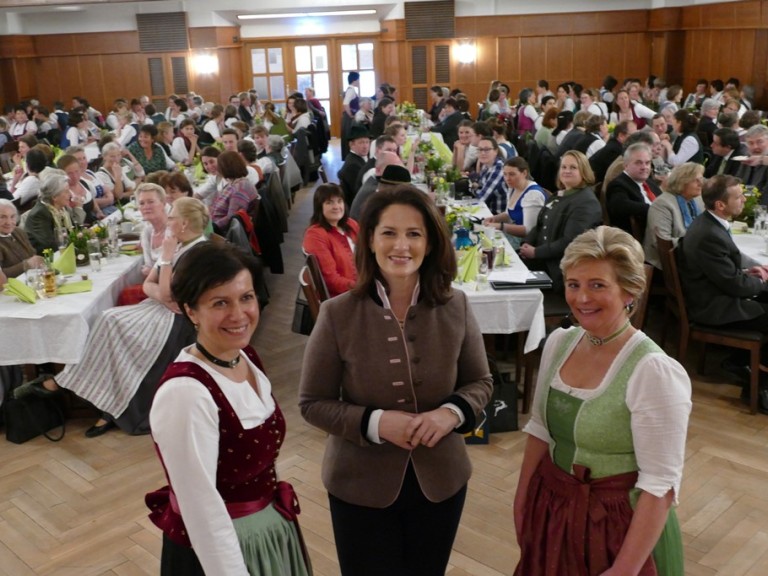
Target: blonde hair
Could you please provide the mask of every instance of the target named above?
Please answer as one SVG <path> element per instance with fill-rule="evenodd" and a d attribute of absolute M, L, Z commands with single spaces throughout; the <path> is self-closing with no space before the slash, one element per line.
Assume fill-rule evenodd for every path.
<path fill-rule="evenodd" d="M 560 267 L 565 278 L 569 269 L 586 261 L 605 261 L 610 264 L 617 277 L 617 282 L 621 289 L 630 294 L 635 302 L 641 298 L 646 286 L 646 280 L 644 268 L 644 252 L 639 242 L 628 233 L 620 229 L 608 226 L 600 226 L 583 233 L 576 237 L 566 248 L 560 263 Z M 629 313 L 631 315 L 636 308 L 632 307 Z"/>
<path fill-rule="evenodd" d="M 680 195 L 687 184 L 694 180 L 703 176 L 704 170 L 704 166 L 700 164 L 692 162 L 687 162 L 675 167 L 671 172 L 667 180 L 665 191 L 675 195 Z"/>
<path fill-rule="evenodd" d="M 189 226 L 192 231 L 202 234 L 210 220 L 208 209 L 201 201 L 195 198 L 187 197 L 179 197 L 173 204 L 181 218 L 187 221 Z"/>
<path fill-rule="evenodd" d="M 138 185 L 135 191 L 136 196 L 143 193 L 155 193 L 158 197 L 161 203 L 165 203 L 166 199 L 166 194 L 164 188 L 158 184 L 145 182 Z"/>
<path fill-rule="evenodd" d="M 581 178 L 581 187 L 592 186 L 595 182 L 595 176 L 587 158 L 583 153 L 575 150 L 569 150 L 563 154 L 561 161 L 568 156 L 572 156 L 575 160 L 577 164 Z M 559 167 L 556 183 L 558 189 L 563 190 L 564 186 L 561 181 L 559 175 Z"/>

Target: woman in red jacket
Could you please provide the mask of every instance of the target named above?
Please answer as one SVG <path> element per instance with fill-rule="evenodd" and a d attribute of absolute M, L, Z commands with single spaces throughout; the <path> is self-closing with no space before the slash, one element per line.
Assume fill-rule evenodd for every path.
<path fill-rule="evenodd" d="M 358 223 L 348 216 L 348 208 L 345 204 L 343 190 L 336 184 L 323 184 L 316 189 L 313 201 L 313 214 L 304 236 L 303 249 L 305 253 L 315 255 L 320 266 L 321 272 L 331 297 L 341 294 L 352 288 L 357 278 L 354 251 L 358 233 Z"/>

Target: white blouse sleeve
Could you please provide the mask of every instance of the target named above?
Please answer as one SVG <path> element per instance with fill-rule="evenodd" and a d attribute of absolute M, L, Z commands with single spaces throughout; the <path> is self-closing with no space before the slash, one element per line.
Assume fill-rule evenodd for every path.
<path fill-rule="evenodd" d="M 189 155 L 184 142 L 183 138 L 178 137 L 173 140 L 171 147 L 171 156 L 174 161 L 179 162 L 184 162 L 188 159 Z"/>
<path fill-rule="evenodd" d="M 219 435 L 218 409 L 210 394 L 202 384 L 191 378 L 176 378 L 166 382 L 158 391 L 154 399 L 150 415 L 150 422 L 153 438 L 158 446 L 179 504 L 182 517 L 193 547 L 206 574 L 226 576 L 249 576 L 232 521 L 216 486 Z"/>
<path fill-rule="evenodd" d="M 13 191 L 13 197 L 22 205 L 39 197 L 40 189 L 40 179 L 32 174 L 29 174 L 21 180 Z"/>
<path fill-rule="evenodd" d="M 631 423 L 635 453 L 639 469 L 637 487 L 659 498 L 664 496 L 671 488 L 674 492 L 674 500 L 677 505 L 685 457 L 685 446 L 689 416 L 691 409 L 691 383 L 686 371 L 679 363 L 662 353 L 647 356 L 639 362 L 628 382 L 626 402 L 631 414 Z"/>
<path fill-rule="evenodd" d="M 635 114 L 639 117 L 647 120 L 651 120 L 655 116 L 656 112 L 653 110 L 638 102 L 633 102 L 632 106 L 633 106 Z"/>
<path fill-rule="evenodd" d="M 203 130 L 209 134 L 216 141 L 220 140 L 221 136 L 219 128 L 215 120 L 209 120 L 204 126 Z"/>
<path fill-rule="evenodd" d="M 539 212 L 543 207 L 545 203 L 545 198 L 544 194 L 538 190 L 532 190 L 523 195 L 521 202 L 521 206 L 523 210 L 523 224 L 527 234 L 531 231 L 536 224 Z"/>
<path fill-rule="evenodd" d="M 692 136 L 685 136 L 677 153 L 673 153 L 667 156 L 667 161 L 670 165 L 675 166 L 685 163 L 696 154 L 699 148 L 699 142 Z"/>

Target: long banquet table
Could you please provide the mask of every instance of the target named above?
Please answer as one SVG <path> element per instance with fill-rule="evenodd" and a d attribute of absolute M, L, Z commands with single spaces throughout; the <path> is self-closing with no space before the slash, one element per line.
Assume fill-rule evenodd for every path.
<path fill-rule="evenodd" d="M 50 299 L 39 299 L 34 304 L 24 303 L 0 291 L 0 365 L 55 363 L 72 364 L 80 361 L 90 329 L 103 311 L 114 306 L 121 291 L 125 287 L 142 281 L 141 267 L 144 259 L 140 256 L 120 255 L 113 259 L 103 259 L 101 271 L 93 273 L 88 265 L 82 268 L 93 282 L 93 290 L 89 292 L 56 296 Z M 80 268 L 71 281 L 79 280 Z"/>
<path fill-rule="evenodd" d="M 465 292 L 483 334 L 509 334 L 528 331 L 524 349 L 525 353 L 535 350 L 546 335 L 544 316 L 543 293 L 538 289 L 495 290 L 490 287 L 478 291 L 475 282 L 461 284 L 454 282 L 453 287 Z M 507 242 L 506 250 L 510 257 L 512 267 L 526 267 Z M 484 204 L 480 204 L 476 216 L 483 219 L 492 214 Z"/>
<path fill-rule="evenodd" d="M 768 253 L 766 253 L 766 248 L 768 244 L 765 237 L 750 233 L 742 233 L 740 234 L 733 234 L 732 237 L 739 250 L 759 263 L 763 265 L 768 265 Z"/>

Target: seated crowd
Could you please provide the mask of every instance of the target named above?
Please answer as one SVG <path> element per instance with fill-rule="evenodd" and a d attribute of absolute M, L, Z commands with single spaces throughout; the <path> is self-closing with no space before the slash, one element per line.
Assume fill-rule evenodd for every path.
<path fill-rule="evenodd" d="M 425 112 L 432 122 L 416 124 L 396 115 L 394 94 L 384 94 L 374 100 L 371 113 L 359 114 L 348 133 L 349 152 L 338 174 L 340 188 L 329 184 L 318 189 L 312 223 L 305 236 L 304 251 L 316 255 L 332 297 L 339 293 L 339 286 L 353 287 L 356 278 L 354 250 L 356 221 L 360 219 L 372 194 L 409 181 L 425 168 L 416 145 L 438 134 L 451 151 L 457 191 L 468 181 L 468 194 L 485 202 L 493 215 L 483 223 L 501 229 L 529 268 L 547 271 L 557 292 L 564 292 L 560 262 L 569 243 L 581 233 L 602 223 L 625 230 L 643 245 L 646 261 L 657 269 L 656 280 L 660 283 L 662 269 L 656 241 L 657 236 L 678 242 L 704 214 L 716 212 L 715 202 L 702 197 L 702 191 L 714 186 L 724 204 L 722 186 L 732 190 L 739 182 L 748 194 L 759 194 L 759 204 L 768 205 L 768 128 L 761 123 L 761 112 L 752 109 L 753 89 L 747 85 L 740 89 L 738 79 L 698 81 L 695 92 L 686 97 L 679 85 L 665 86 L 661 79 L 628 79 L 621 85 L 609 75 L 600 90 L 590 90 L 571 82 L 559 85 L 554 95 L 544 80 L 534 89 L 523 89 L 514 103 L 505 84 L 494 81 L 477 119 L 470 118 L 466 96 L 459 89 L 449 90 L 435 85 L 430 91 L 431 108 Z M 766 270 L 745 258 L 743 264 L 749 275 L 763 276 Z M 691 315 L 703 324 L 719 324 L 717 316 Z M 733 200 L 726 219 L 739 217 L 738 200 Z M 342 214 L 341 198 L 347 207 Z"/>
<path fill-rule="evenodd" d="M 105 312 L 91 332 L 83 360 L 54 375 L 41 366 L 39 377 L 25 385 L 26 392 L 55 395 L 60 387 L 73 391 L 99 408 L 103 416 L 85 435 L 95 437 L 116 426 L 131 434 L 147 433 L 150 404 L 157 380 L 182 347 L 194 341 L 194 331 L 169 294 L 175 262 L 193 245 L 211 238 L 215 232 L 249 251 L 259 249 L 259 238 L 254 231 L 258 213 L 273 214 L 258 221 L 261 227 L 281 240 L 291 191 L 301 179 L 297 169 L 285 168 L 291 161 L 286 144 L 293 136 L 274 134 L 266 124 L 264 108 L 253 92 L 237 95 L 238 107 L 205 104 L 199 96 L 190 93 L 184 100 L 173 94 L 164 113 L 157 111 L 144 96 L 129 102 L 120 98 L 106 117 L 76 97 L 69 113 L 57 102 L 54 113 L 37 122 L 39 107 L 34 101 L 15 107 L 11 118 L 1 120 L 5 149 L 13 151 L 13 168 L 8 187 L 0 190 L 0 284 L 42 264 L 44 252 L 59 250 L 80 227 L 91 227 L 119 210 L 134 209 L 143 221 L 140 240 L 143 256 L 143 283 L 123 290 L 116 307 Z M 289 122 L 292 132 L 313 122 L 304 99 L 295 94 L 290 109 L 308 115 L 300 121 Z M 123 354 L 129 342 L 149 352 L 136 357 Z M 108 365 L 111 376 L 107 387 L 101 375 Z M 282 184 L 280 173 L 286 173 L 286 185 Z"/>

